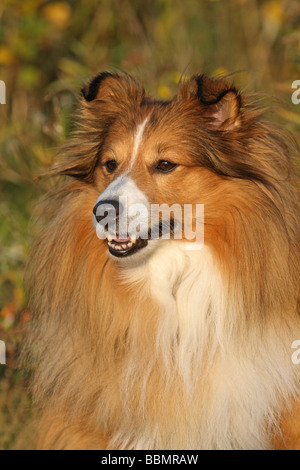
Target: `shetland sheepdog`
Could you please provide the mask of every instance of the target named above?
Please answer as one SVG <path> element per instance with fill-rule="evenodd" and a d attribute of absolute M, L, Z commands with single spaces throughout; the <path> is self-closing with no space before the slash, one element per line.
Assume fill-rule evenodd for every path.
<path fill-rule="evenodd" d="M 297 311 L 299 280 L 299 210 L 294 159 L 299 156 L 294 140 L 265 119 L 252 96 L 245 96 L 226 80 L 197 75 L 179 84 L 176 96 L 168 101 L 154 99 L 146 93 L 140 81 L 127 74 L 103 72 L 83 88 L 78 126 L 64 150 L 65 158 L 49 172 L 64 176 L 47 201 L 45 211 L 48 221 L 34 249 L 29 266 L 29 303 L 33 318 L 25 357 L 33 369 L 33 394 L 42 411 L 38 449 L 300 449 L 300 366 L 292 361 L 292 344 L 300 338 L 300 317 Z M 194 234 L 197 221 L 203 233 L 203 244 L 188 236 L 177 212 L 171 210 L 168 225 L 159 213 L 155 237 L 151 237 L 152 222 L 148 208 L 162 206 L 183 208 L 188 207 Z M 127 213 L 127 227 L 120 229 L 121 215 Z M 148 209 L 146 215 L 140 211 L 131 211 L 134 206 Z M 203 218 L 196 214 L 196 205 L 203 208 Z M 120 204 L 121 197 L 128 202 L 125 208 Z M 167 224 L 170 229 L 169 237 L 164 235 Z M 136 232 L 128 229 L 137 223 Z"/>

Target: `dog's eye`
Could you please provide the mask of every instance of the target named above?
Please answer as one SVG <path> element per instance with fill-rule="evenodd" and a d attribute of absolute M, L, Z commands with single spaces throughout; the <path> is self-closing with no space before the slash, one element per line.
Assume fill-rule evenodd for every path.
<path fill-rule="evenodd" d="M 169 161 L 161 160 L 158 164 L 155 169 L 161 172 L 169 172 L 176 168 L 177 166 L 177 164 L 175 164 Z"/>
<path fill-rule="evenodd" d="M 112 173 L 116 170 L 117 166 L 117 164 L 116 160 L 110 160 L 106 162 L 105 163 L 105 168 L 106 168 L 108 172 Z"/>

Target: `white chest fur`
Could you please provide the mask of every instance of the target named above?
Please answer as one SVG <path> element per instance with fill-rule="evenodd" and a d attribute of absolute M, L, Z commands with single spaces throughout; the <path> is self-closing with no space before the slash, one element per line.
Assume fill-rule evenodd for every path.
<path fill-rule="evenodd" d="M 147 417 L 137 436 L 133 430 L 130 437 L 120 430 L 117 441 L 125 447 L 128 443 L 136 449 L 143 448 L 220 449 L 264 449 L 270 447 L 269 436 L 276 423 L 282 404 L 297 392 L 297 371 L 292 362 L 289 348 L 292 340 L 291 331 L 283 329 L 279 337 L 274 328 L 270 327 L 262 331 L 258 328 L 245 328 L 246 323 L 241 321 L 243 314 L 241 302 L 236 302 L 233 292 L 224 281 L 209 249 L 205 247 L 198 252 L 185 251 L 183 243 L 172 242 L 163 243 L 144 265 L 126 271 L 129 279 L 134 282 L 143 279 L 151 295 L 161 307 L 161 315 L 154 349 L 163 358 L 167 381 L 174 373 L 184 385 L 186 392 L 186 403 L 177 403 L 178 428 L 173 442 L 171 429 L 168 436 L 152 423 L 147 423 Z M 131 378 L 140 376 L 141 372 L 131 373 Z M 133 367 L 139 368 L 137 357 Z"/>

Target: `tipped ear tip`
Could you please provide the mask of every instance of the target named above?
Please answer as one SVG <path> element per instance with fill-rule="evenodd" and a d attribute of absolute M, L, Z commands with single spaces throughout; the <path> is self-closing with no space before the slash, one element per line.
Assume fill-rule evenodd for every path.
<path fill-rule="evenodd" d="M 209 106 L 217 103 L 226 95 L 230 93 L 236 98 L 240 101 L 240 94 L 236 87 L 223 79 L 209 77 L 203 74 L 194 77 L 197 84 L 197 96 L 201 104 Z"/>
<path fill-rule="evenodd" d="M 90 102 L 94 100 L 97 97 L 99 89 L 101 84 L 106 78 L 115 76 L 117 79 L 117 75 L 113 75 L 112 73 L 108 72 L 104 71 L 106 72 L 102 72 L 97 75 L 87 84 L 81 89 L 81 95 L 86 101 Z"/>
<path fill-rule="evenodd" d="M 210 129 L 217 130 L 230 130 L 239 127 L 240 123 L 239 115 L 242 102 L 242 98 L 240 93 L 236 87 L 223 79 L 208 77 L 202 74 L 194 78 L 197 85 L 197 96 L 198 100 L 203 107 L 202 112 L 203 117 L 208 119 L 207 125 Z"/>
<path fill-rule="evenodd" d="M 86 85 L 81 88 L 81 95 L 84 104 L 85 102 L 89 103 L 95 100 L 108 101 L 112 101 L 116 102 L 124 100 L 129 97 L 136 101 L 141 100 L 145 92 L 141 82 L 135 79 L 129 74 L 114 72 L 108 72 L 104 71 L 96 76 Z"/>

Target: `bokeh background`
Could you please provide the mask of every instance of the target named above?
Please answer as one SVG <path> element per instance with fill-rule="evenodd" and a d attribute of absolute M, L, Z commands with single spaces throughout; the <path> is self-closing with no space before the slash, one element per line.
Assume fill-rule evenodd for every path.
<path fill-rule="evenodd" d="M 246 92 L 263 92 L 281 101 L 271 115 L 300 140 L 300 107 L 291 103 L 292 82 L 300 79 L 300 0 L 82 0 L 59 2 L 36 0 L 0 0 L 0 79 L 6 83 L 6 105 L 0 105 L 0 339 L 7 343 L 7 366 L 0 365 L 0 449 L 27 449 L 34 448 L 38 418 L 27 389 L 27 377 L 17 366 L 16 357 L 26 331 L 26 324 L 30 318 L 22 282 L 24 270 L 32 242 L 39 228 L 35 222 L 36 203 L 52 183 L 47 180 L 39 180 L 34 176 L 50 167 L 62 143 L 68 137 L 82 84 L 95 74 L 106 69 L 122 69 L 141 78 L 149 92 L 161 98 L 171 97 L 182 74 L 187 76 L 197 72 L 216 74 L 238 72 L 233 79 Z"/>

